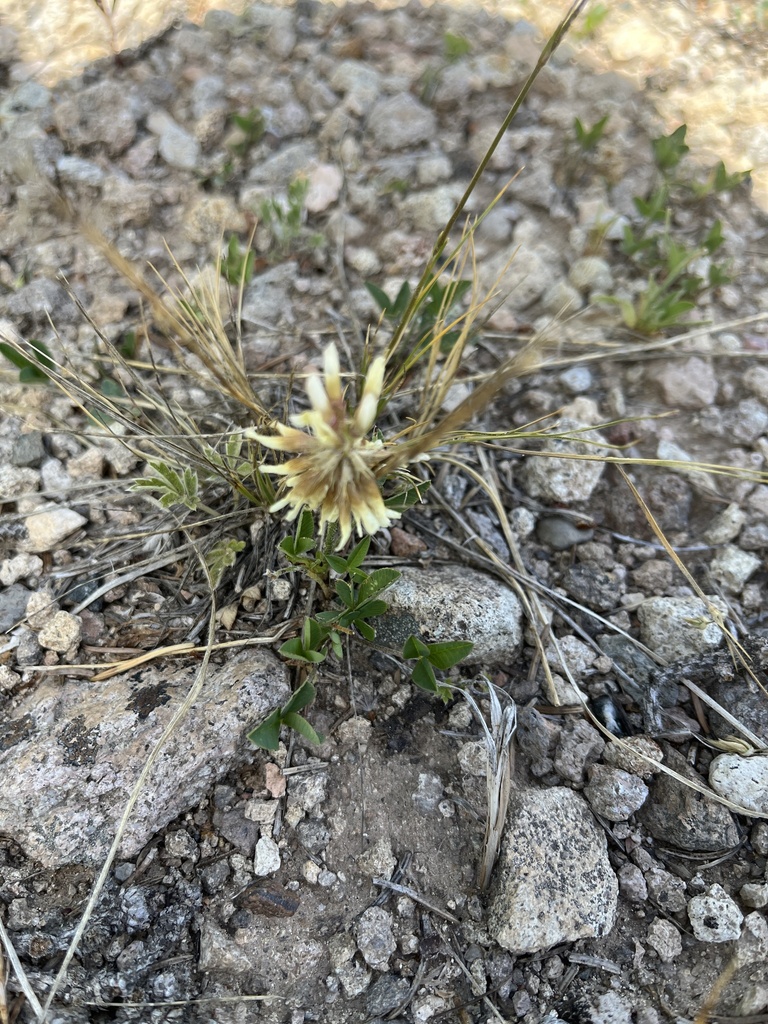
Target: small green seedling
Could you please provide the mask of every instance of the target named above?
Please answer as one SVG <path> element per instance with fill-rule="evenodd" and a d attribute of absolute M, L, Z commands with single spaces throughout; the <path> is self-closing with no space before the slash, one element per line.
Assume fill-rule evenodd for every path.
<path fill-rule="evenodd" d="M 120 355 L 124 360 L 129 361 L 135 358 L 138 348 L 138 337 L 135 330 L 128 330 L 123 334 L 122 338 L 117 346 L 117 349 Z"/>
<path fill-rule="evenodd" d="M 689 268 L 702 257 L 713 255 L 723 243 L 722 227 L 719 219 L 712 226 L 700 246 L 692 249 L 678 243 L 667 230 L 663 234 L 637 240 L 629 228 L 625 233 L 625 252 L 632 255 L 638 263 L 651 268 L 646 288 L 634 302 L 609 296 L 601 296 L 599 300 L 618 306 L 627 327 L 642 334 L 653 335 L 667 328 L 676 326 L 685 315 L 694 309 L 702 293 L 708 289 L 727 283 L 729 279 L 723 268 L 711 262 L 705 279 Z"/>
<path fill-rule="evenodd" d="M 446 671 L 455 666 L 472 651 L 474 644 L 468 641 L 452 641 L 437 643 L 426 643 L 412 634 L 402 647 L 402 657 L 407 660 L 416 660 L 411 677 L 415 685 L 448 701 L 451 697 L 451 689 L 439 684 L 434 671 Z"/>
<path fill-rule="evenodd" d="M 578 145 L 584 153 L 589 153 L 594 151 L 603 135 L 610 115 L 606 115 L 599 120 L 589 129 L 586 129 L 579 118 L 574 118 L 574 131 Z"/>
<path fill-rule="evenodd" d="M 285 201 L 273 198 L 263 200 L 259 208 L 261 220 L 270 230 L 280 257 L 289 254 L 302 235 L 305 216 L 304 202 L 309 188 L 309 181 L 303 177 L 297 177 L 288 186 Z M 318 236 L 311 236 L 310 242 L 317 242 L 321 240 Z"/>
<path fill-rule="evenodd" d="M 225 479 L 232 487 L 252 504 L 257 507 L 271 504 L 274 500 L 274 490 L 268 478 L 255 467 L 253 456 L 248 447 L 244 448 L 244 438 L 242 433 L 236 431 L 227 437 L 221 450 L 206 444 L 202 444 L 202 455 L 212 475 Z"/>
<path fill-rule="evenodd" d="M 609 13 L 609 7 L 602 3 L 597 3 L 588 10 L 584 15 L 580 27 L 574 31 L 575 37 L 579 39 L 588 39 L 594 36 L 606 18 Z"/>
<path fill-rule="evenodd" d="M 20 383 L 29 384 L 49 384 L 50 378 L 48 371 L 54 370 L 54 363 L 49 350 L 45 344 L 37 340 L 30 340 L 29 345 L 31 358 L 19 351 L 14 347 L 4 342 L 0 342 L 0 353 L 19 370 L 18 378 Z"/>
<path fill-rule="evenodd" d="M 261 141 L 266 127 L 262 110 L 255 108 L 245 115 L 233 114 L 230 122 L 242 133 L 242 138 L 230 146 L 231 151 L 237 156 L 244 157 L 254 145 Z"/>
<path fill-rule="evenodd" d="M 255 253 L 251 248 L 241 249 L 237 236 L 233 234 L 229 239 L 225 254 L 220 263 L 220 271 L 222 275 L 230 285 L 239 286 L 249 283 L 252 278 L 255 259 Z"/>
<path fill-rule="evenodd" d="M 711 170 L 706 180 L 701 183 L 692 183 L 691 188 L 696 198 L 701 199 L 714 195 L 732 191 L 742 184 L 750 176 L 751 170 L 728 173 L 723 162 L 719 161 L 717 165 Z"/>
<path fill-rule="evenodd" d="M 471 50 L 470 41 L 463 36 L 449 32 L 445 32 L 443 38 L 443 45 L 444 57 L 447 63 L 454 63 L 470 53 Z"/>
<path fill-rule="evenodd" d="M 685 141 L 687 130 L 687 124 L 682 124 L 669 135 L 660 137 L 652 141 L 654 159 L 659 170 L 666 175 L 677 167 L 685 155 L 690 151 Z"/>
<path fill-rule="evenodd" d="M 325 659 L 329 644 L 339 658 L 342 653 L 340 633 L 356 633 L 371 642 L 375 637 L 375 631 L 368 620 L 384 613 L 388 605 L 377 596 L 400 577 L 400 573 L 393 569 L 383 568 L 367 573 L 361 567 L 370 547 L 370 537 L 366 536 L 358 542 L 347 556 L 317 550 L 314 534 L 314 516 L 305 509 L 299 518 L 294 536 L 284 538 L 279 547 L 291 565 L 301 569 L 320 585 L 326 597 L 335 597 L 342 605 L 318 613 L 315 619 L 307 619 L 299 637 L 293 638 L 282 645 L 280 653 L 293 660 L 317 663 Z M 328 582 L 331 572 L 337 575 L 332 590 Z"/>
<path fill-rule="evenodd" d="M 272 751 L 277 750 L 279 745 L 280 731 L 283 725 L 293 729 L 314 745 L 322 743 L 322 738 L 299 712 L 309 705 L 315 699 L 316 689 L 310 681 L 306 680 L 292 695 L 286 704 L 272 712 L 266 720 L 248 734 L 248 738 L 255 746 Z"/>

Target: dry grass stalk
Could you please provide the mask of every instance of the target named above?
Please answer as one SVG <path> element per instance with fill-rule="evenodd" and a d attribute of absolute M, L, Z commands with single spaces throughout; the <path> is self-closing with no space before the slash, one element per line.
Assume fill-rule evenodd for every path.
<path fill-rule="evenodd" d="M 6 956 L 22 991 L 38 1020 L 42 1020 L 43 1014 L 43 1009 L 28 979 L 0 916 L 0 945 L 5 951 Z M 5 1024 L 9 1021 L 9 1014 L 6 996 L 7 992 L 7 980 L 1 950 L 0 951 L 0 1023 Z"/>

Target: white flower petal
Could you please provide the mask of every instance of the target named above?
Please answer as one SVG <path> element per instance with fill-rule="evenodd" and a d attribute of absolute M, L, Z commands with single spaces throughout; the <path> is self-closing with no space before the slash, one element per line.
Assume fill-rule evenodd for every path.
<path fill-rule="evenodd" d="M 318 375 L 312 374 L 307 379 L 305 383 L 305 389 L 311 405 L 314 412 L 324 415 L 330 415 L 332 411 L 328 395 L 321 379 Z"/>
<path fill-rule="evenodd" d="M 325 387 L 328 397 L 332 403 L 340 401 L 342 397 L 342 390 L 340 374 L 340 366 L 338 354 L 335 343 L 331 342 L 326 348 L 324 352 L 324 365 Z"/>

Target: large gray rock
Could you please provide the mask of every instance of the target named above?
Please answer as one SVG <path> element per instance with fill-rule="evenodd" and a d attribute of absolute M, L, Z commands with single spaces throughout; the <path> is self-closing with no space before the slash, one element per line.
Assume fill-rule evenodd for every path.
<path fill-rule="evenodd" d="M 386 592 L 389 614 L 376 622 L 377 639 L 399 648 L 411 633 L 419 635 L 424 642 L 470 640 L 476 645 L 464 662 L 468 664 L 503 664 L 515 655 L 522 641 L 522 610 L 518 599 L 512 590 L 490 576 L 458 566 L 427 569 L 407 568 L 402 571 L 401 578 Z"/>
<path fill-rule="evenodd" d="M 132 789 L 149 754 L 194 681 L 199 665 L 192 662 L 175 670 L 169 665 L 123 675 L 102 684 L 80 679 L 46 681 L 17 706 L 0 730 L 0 774 L 7 782 L 0 790 L 0 831 L 11 835 L 29 855 L 50 867 L 71 863 L 98 864 L 103 860 Z M 246 732 L 288 697 L 286 670 L 270 652 L 260 649 L 241 652 L 209 670 L 202 694 L 164 748 L 136 806 L 120 847 L 121 857 L 130 858 L 157 832 L 183 811 L 198 802 L 210 785 L 249 754 Z"/>
<path fill-rule="evenodd" d="M 563 942 L 608 935 L 616 919 L 618 882 L 608 860 L 606 839 L 582 797 L 571 789 L 554 788 L 546 790 L 519 792 L 511 800 L 488 916 L 489 932 L 500 945 L 514 954 L 537 952 Z"/>

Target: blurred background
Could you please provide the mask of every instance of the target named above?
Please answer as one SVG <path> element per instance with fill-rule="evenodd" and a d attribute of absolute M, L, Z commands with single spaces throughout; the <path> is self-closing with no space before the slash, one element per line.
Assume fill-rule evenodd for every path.
<path fill-rule="evenodd" d="M 709 165 L 721 158 L 729 171 L 752 169 L 755 200 L 768 212 L 768 0 L 594 0 L 586 7 L 568 44 L 574 55 L 593 64 L 597 70 L 613 70 L 631 78 L 652 100 L 670 131 L 685 121 L 688 126 L 687 141 L 694 157 Z M 31 76 L 49 86 L 64 77 L 76 74 L 91 62 L 137 46 L 184 18 L 200 24 L 211 10 L 243 11 L 245 0 L 0 0 L 0 55 L 12 47 L 24 63 L 12 66 L 9 85 Z M 568 8 L 567 0 L 484 0 L 483 7 L 512 21 L 523 18 L 537 26 L 543 34 L 551 30 Z M 399 6 L 391 1 L 379 6 Z"/>

